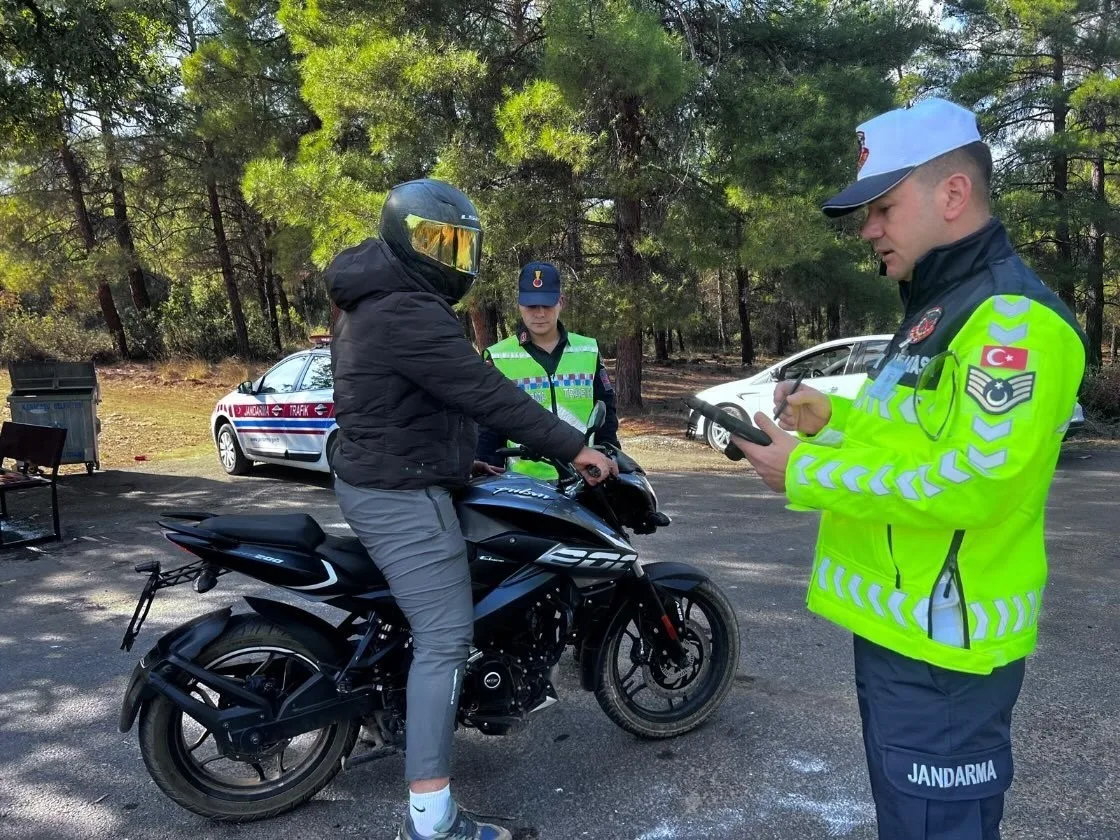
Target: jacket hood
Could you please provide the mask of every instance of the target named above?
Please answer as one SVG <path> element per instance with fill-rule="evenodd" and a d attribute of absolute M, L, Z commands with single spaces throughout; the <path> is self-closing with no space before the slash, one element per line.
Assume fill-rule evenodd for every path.
<path fill-rule="evenodd" d="M 351 311 L 366 297 L 394 292 L 411 292 L 437 294 L 436 290 L 424 277 L 406 270 L 392 250 L 382 240 L 371 238 L 343 251 L 334 258 L 325 273 L 330 298 L 342 311 Z"/>

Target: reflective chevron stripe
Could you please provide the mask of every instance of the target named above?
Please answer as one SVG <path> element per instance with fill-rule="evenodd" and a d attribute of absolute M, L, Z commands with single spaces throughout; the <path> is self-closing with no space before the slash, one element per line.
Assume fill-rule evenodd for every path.
<path fill-rule="evenodd" d="M 969 608 L 973 617 L 973 627 L 971 637 L 973 641 L 998 640 L 1025 632 L 1037 627 L 1040 613 L 1039 607 L 1042 596 L 1042 590 L 1034 590 L 985 603 L 979 602 L 969 602 Z"/>
<path fill-rule="evenodd" d="M 832 473 L 841 466 L 840 461 L 830 461 L 821 466 L 817 471 L 816 476 L 817 482 L 822 486 L 829 489 L 836 489 L 836 486 L 832 479 Z"/>
<path fill-rule="evenodd" d="M 993 297 L 993 307 L 997 313 L 1005 317 L 1014 318 L 1024 315 L 1029 311 L 1031 304 L 1030 299 L 1023 297 L 1013 298 L 1001 295 Z"/>
<path fill-rule="evenodd" d="M 972 422 L 972 431 L 979 436 L 986 442 L 990 443 L 1003 438 L 1011 434 L 1013 421 L 1009 419 L 999 423 L 993 424 L 988 424 L 980 415 L 974 415 Z"/>
<path fill-rule="evenodd" d="M 844 484 L 851 492 L 855 493 L 862 492 L 859 484 L 859 480 L 870 472 L 867 468 L 860 466 L 853 466 L 844 472 L 841 477 Z"/>
<path fill-rule="evenodd" d="M 916 596 L 887 584 L 866 580 L 860 573 L 852 571 L 828 557 L 821 557 L 815 571 L 815 584 L 820 596 L 845 604 L 847 609 L 860 611 L 871 621 L 888 623 L 908 631 L 928 634 L 930 598 Z M 1032 630 L 1037 626 L 1042 592 L 1038 590 L 1015 594 L 987 602 L 973 601 L 968 603 L 970 638 L 973 642 L 997 642 Z"/>
<path fill-rule="evenodd" d="M 971 479 L 971 474 L 962 471 L 956 467 L 956 458 L 959 453 L 955 449 L 945 453 L 940 460 L 935 475 L 940 478 L 957 484 L 961 484 Z"/>
<path fill-rule="evenodd" d="M 794 465 L 794 470 L 796 478 L 798 484 L 806 486 L 810 483 L 805 473 L 806 469 L 813 464 L 816 460 L 813 456 L 807 455 L 802 455 Z"/>
<path fill-rule="evenodd" d="M 1012 329 L 1006 329 L 997 324 L 992 323 L 989 327 L 989 333 L 992 338 L 1002 345 L 1012 345 L 1025 339 L 1028 333 L 1028 324 L 1022 324 Z"/>

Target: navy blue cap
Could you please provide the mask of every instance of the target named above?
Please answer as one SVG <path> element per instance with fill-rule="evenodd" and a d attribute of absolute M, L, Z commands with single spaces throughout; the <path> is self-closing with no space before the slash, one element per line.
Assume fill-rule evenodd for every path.
<path fill-rule="evenodd" d="M 518 304 L 525 306 L 555 306 L 559 301 L 561 294 L 561 278 L 558 270 L 553 264 L 545 262 L 533 262 L 526 265 L 521 269 L 518 287 L 519 291 Z"/>

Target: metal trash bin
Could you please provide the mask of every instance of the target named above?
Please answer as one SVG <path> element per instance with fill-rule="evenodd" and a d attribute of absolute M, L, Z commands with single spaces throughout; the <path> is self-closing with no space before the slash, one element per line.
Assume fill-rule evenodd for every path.
<path fill-rule="evenodd" d="M 88 474 L 100 468 L 98 441 L 100 426 L 96 406 L 101 401 L 94 362 L 69 363 L 65 362 L 9 362 L 8 367 L 12 390 L 7 399 L 14 422 L 66 428 L 67 434 L 60 464 L 85 464 Z"/>

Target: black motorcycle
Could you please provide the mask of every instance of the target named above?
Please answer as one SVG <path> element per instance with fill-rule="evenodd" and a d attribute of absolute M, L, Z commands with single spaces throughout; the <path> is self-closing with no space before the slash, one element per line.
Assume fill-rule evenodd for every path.
<path fill-rule="evenodd" d="M 200 559 L 165 573 L 157 561 L 136 567 L 149 576 L 121 646 L 130 651 L 158 589 L 193 581 L 197 592 L 212 590 L 220 576 L 233 570 L 347 614 L 338 625 L 278 600 L 245 597 L 251 612 L 234 614 L 230 606 L 198 617 L 165 634 L 135 667 L 123 701 L 118 727 L 127 733 L 139 716 L 140 749 L 153 780 L 177 804 L 211 819 L 245 821 L 274 816 L 296 807 L 317 793 L 342 769 L 393 753 L 403 746 L 406 680 L 411 658 L 410 631 L 384 580 L 357 538 L 329 536 L 307 515 L 220 516 L 200 512 L 172 514 L 160 522 L 166 538 Z M 476 480 L 456 497 L 457 512 L 467 541 L 475 603 L 474 642 L 463 677 L 458 723 L 492 735 L 504 734 L 556 700 L 553 676 L 565 646 L 574 645 L 583 688 L 592 691 L 611 721 L 641 738 L 669 738 L 692 730 L 711 716 L 731 690 L 739 655 L 739 629 L 732 605 L 705 573 L 677 561 L 642 564 L 625 531 L 646 535 L 669 523 L 642 468 L 624 453 L 607 447 L 619 465 L 620 476 L 591 488 L 570 465 L 554 463 L 560 478 L 553 483 L 512 475 Z M 589 441 L 603 418 L 600 405 L 592 415 Z M 534 458 L 524 447 L 506 450 L 506 456 Z"/>

